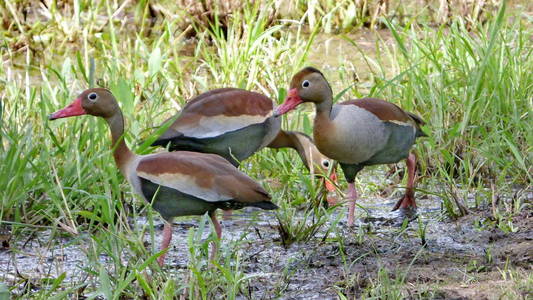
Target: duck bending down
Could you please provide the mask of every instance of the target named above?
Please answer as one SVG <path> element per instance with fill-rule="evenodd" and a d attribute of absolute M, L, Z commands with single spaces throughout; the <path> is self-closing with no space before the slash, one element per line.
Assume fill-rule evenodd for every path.
<path fill-rule="evenodd" d="M 180 216 L 201 215 L 208 213 L 213 223 L 218 238 L 220 238 L 222 229 L 214 213 L 216 209 L 238 209 L 248 206 L 252 206 L 270 210 L 278 208 L 275 204 L 271 202 L 270 195 L 256 182 L 218 155 L 184 151 L 170 153 L 166 152 L 146 155 L 138 155 L 130 151 L 123 138 L 124 130 L 124 119 L 119 105 L 110 91 L 102 88 L 95 88 L 84 91 L 69 106 L 50 115 L 50 120 L 87 114 L 104 118 L 108 124 L 111 132 L 113 148 L 113 155 L 117 166 L 137 193 L 147 201 L 151 203 L 153 208 L 165 219 L 161 249 L 168 249 L 172 236 L 172 218 Z M 166 252 L 157 258 L 160 265 L 164 264 Z M 210 257 L 213 259 L 217 250 L 214 246 Z"/>
<path fill-rule="evenodd" d="M 291 148 L 296 150 L 308 170 L 315 174 L 322 176 L 327 191 L 335 191 L 334 185 L 330 183 L 336 181 L 336 176 L 334 170 L 331 171 L 329 181 L 324 178 L 328 173 L 331 165 L 331 160 L 320 152 L 313 143 L 312 139 L 303 133 L 281 130 L 281 119 L 273 116 L 274 103 L 271 99 L 262 94 L 241 89 L 233 88 L 220 88 L 203 93 L 187 102 L 177 117 L 172 117 L 164 122 L 162 126 L 174 118 L 175 120 L 167 129 L 152 145 L 166 147 L 171 151 L 181 150 L 218 154 L 237 166 L 243 161 L 264 147 L 275 148 Z"/>
<path fill-rule="evenodd" d="M 348 226 L 353 225 L 356 200 L 358 196 L 354 183 L 356 175 L 366 166 L 381 164 L 390 164 L 405 159 L 408 171 L 408 181 L 405 195 L 394 205 L 393 210 L 399 209 L 403 212 L 416 209 L 416 204 L 414 196 L 416 157 L 410 150 L 418 137 L 426 136 L 419 126 L 425 124 L 420 117 L 403 110 L 396 105 L 381 99 L 367 98 L 352 100 L 334 104 L 332 90 L 324 75 L 318 70 L 312 67 L 306 67 L 293 76 L 287 98 L 283 104 L 277 108 L 275 115 L 282 115 L 292 110 L 302 103 L 309 102 L 314 103 L 316 110 L 313 133 L 315 143 L 321 153 L 339 162 L 349 185 L 348 199 L 349 197 Z"/>

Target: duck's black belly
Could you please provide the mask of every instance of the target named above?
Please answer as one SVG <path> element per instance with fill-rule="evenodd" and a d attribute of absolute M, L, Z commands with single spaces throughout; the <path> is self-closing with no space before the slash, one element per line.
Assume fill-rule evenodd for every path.
<path fill-rule="evenodd" d="M 266 137 L 272 129 L 268 122 L 264 123 L 255 124 L 233 131 L 227 132 L 221 135 L 215 137 L 203 138 L 188 137 L 183 135 L 175 138 L 164 141 L 158 141 L 159 145 L 165 146 L 170 142 L 169 150 L 174 151 L 189 151 L 218 154 L 223 157 L 237 167 L 240 161 L 244 160 L 260 149 L 264 142 Z"/>
<path fill-rule="evenodd" d="M 348 182 L 353 182 L 358 172 L 367 166 L 382 164 L 389 164 L 396 163 L 403 159 L 407 158 L 410 150 L 414 143 L 416 138 L 416 132 L 413 127 L 401 125 L 390 122 L 384 123 L 388 138 L 386 144 L 381 149 L 377 151 L 367 160 L 358 164 L 352 164 L 340 162 L 341 167 L 343 170 L 345 177 Z"/>
<path fill-rule="evenodd" d="M 170 220 L 175 217 L 184 216 L 202 215 L 208 212 L 211 212 L 217 209 L 230 210 L 240 209 L 249 206 L 270 210 L 278 207 L 269 201 L 254 202 L 246 203 L 237 201 L 233 199 L 209 202 L 186 193 L 181 192 L 175 189 L 164 186 L 158 185 L 147 179 L 139 177 L 141 189 L 143 195 L 147 201 L 151 203 L 152 207 L 166 220 Z"/>
<path fill-rule="evenodd" d="M 400 125 L 390 122 L 386 122 L 385 126 L 389 133 L 389 137 L 387 143 L 382 149 L 382 150 L 376 153 L 363 164 L 365 165 L 388 164 L 397 162 L 408 157 L 409 152 L 415 141 L 416 135 L 415 127 L 410 126 Z"/>
<path fill-rule="evenodd" d="M 152 206 L 164 219 L 169 220 L 175 217 L 183 216 L 202 215 L 208 212 L 213 211 L 219 208 L 224 209 L 239 209 L 245 206 L 243 204 L 232 200 L 213 202 L 209 202 L 191 195 L 179 191 L 175 189 L 164 186 L 157 185 L 149 180 L 139 177 L 141 185 L 141 189 L 144 196 L 151 204 Z"/>

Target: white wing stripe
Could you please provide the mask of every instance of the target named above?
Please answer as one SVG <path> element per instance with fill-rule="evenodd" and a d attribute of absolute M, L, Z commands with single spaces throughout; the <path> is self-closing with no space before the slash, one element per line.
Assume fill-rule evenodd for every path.
<path fill-rule="evenodd" d="M 185 136 L 199 138 L 206 138 L 218 136 L 228 132 L 233 131 L 255 124 L 263 123 L 267 118 L 271 116 L 271 112 L 265 116 L 258 115 L 258 116 L 243 115 L 233 117 L 223 116 L 203 117 L 198 124 L 184 125 L 175 127 L 176 130 L 184 134 Z"/>
<path fill-rule="evenodd" d="M 173 174 L 167 173 L 156 175 L 151 174 L 140 171 L 138 171 L 138 176 L 146 179 L 151 181 L 156 184 L 168 187 L 173 188 L 183 193 L 185 193 L 204 200 L 210 202 L 217 202 L 231 200 L 232 198 L 231 196 L 218 193 L 218 192 L 212 189 L 199 187 L 196 183 L 194 177 L 188 175 L 176 173 Z"/>

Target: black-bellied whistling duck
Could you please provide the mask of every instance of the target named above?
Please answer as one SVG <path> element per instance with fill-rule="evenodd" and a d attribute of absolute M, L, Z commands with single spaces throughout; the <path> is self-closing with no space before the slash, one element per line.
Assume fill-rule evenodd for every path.
<path fill-rule="evenodd" d="M 333 104 L 332 89 L 323 74 L 318 69 L 307 67 L 293 76 L 287 98 L 283 104 L 276 109 L 275 116 L 282 115 L 295 108 L 303 102 L 313 102 L 316 107 L 316 114 L 313 131 L 315 144 L 322 153 L 329 157 L 338 161 L 349 184 L 348 198 L 350 199 L 348 217 L 348 225 L 353 225 L 355 205 L 357 194 L 354 183 L 356 175 L 364 166 L 395 163 L 405 158 L 408 170 L 408 181 L 405 195 L 397 202 L 393 209 L 416 209 L 416 204 L 414 196 L 414 189 L 416 158 L 410 151 L 417 137 L 426 136 L 419 126 L 424 124 L 421 118 L 411 113 L 406 112 L 394 104 L 380 99 L 366 98 L 342 102 L 337 104 Z"/>
<path fill-rule="evenodd" d="M 184 106 L 179 115 L 170 126 L 152 145 L 167 147 L 172 151 L 177 150 L 183 150 L 217 154 L 225 158 L 236 166 L 243 160 L 265 147 L 276 148 L 288 147 L 296 150 L 307 168 L 318 174 L 326 175 L 331 164 L 330 159 L 320 153 L 310 138 L 300 132 L 288 132 L 281 130 L 281 118 L 273 117 L 274 102 L 266 96 L 258 93 L 236 88 L 222 88 L 203 93 L 192 99 Z M 330 191 L 334 191 L 334 186 L 325 179 L 325 186 Z M 336 176 L 333 169 L 329 179 L 335 182 Z"/>
<path fill-rule="evenodd" d="M 214 225 L 218 237 L 221 238 L 221 227 L 214 212 L 218 208 L 225 210 L 230 209 L 238 209 L 248 206 L 253 206 L 270 210 L 278 207 L 270 201 L 270 195 L 256 182 L 218 155 L 184 151 L 176 152 L 167 152 L 145 155 L 137 155 L 128 148 L 123 138 L 124 128 L 123 116 L 118 104 L 111 92 L 102 88 L 93 88 L 85 91 L 78 96 L 74 102 L 65 108 L 54 113 L 49 116 L 50 120 L 87 114 L 102 117 L 106 120 L 110 128 L 113 146 L 113 156 L 118 167 L 137 193 L 152 204 L 153 208 L 160 213 L 165 220 L 161 249 L 167 249 L 172 238 L 172 219 L 179 216 L 200 215 L 208 213 Z M 158 258 L 159 265 L 163 266 L 165 253 Z M 217 248 L 213 246 L 211 258 L 214 258 Z"/>

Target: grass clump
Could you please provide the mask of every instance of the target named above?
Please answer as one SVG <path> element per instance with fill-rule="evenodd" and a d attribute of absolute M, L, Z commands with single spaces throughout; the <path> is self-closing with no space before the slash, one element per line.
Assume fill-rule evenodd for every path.
<path fill-rule="evenodd" d="M 362 226 L 354 230 L 341 230 L 344 208 L 322 209 L 320 190 L 294 152 L 265 150 L 243 163 L 241 169 L 266 186 L 282 208 L 268 220 L 246 219 L 250 232 L 276 232 L 258 242 L 250 235 L 224 237 L 220 260 L 209 267 L 206 253 L 213 236 L 208 236 L 204 219 L 170 250 L 188 262 L 161 270 L 155 263 L 159 219 L 144 202 L 138 201 L 113 164 L 105 123 L 88 118 L 50 124 L 46 115 L 71 102 L 78 92 L 90 86 L 107 86 L 119 99 L 129 131 L 125 139 L 136 151 L 146 153 L 153 150 L 139 143 L 153 134 L 153 128 L 180 109 L 187 99 L 213 88 L 232 86 L 263 92 L 279 103 L 284 98 L 291 75 L 309 62 L 308 57 L 318 49 L 322 32 L 344 32 L 353 53 L 360 52 L 363 63 L 350 65 L 357 59 L 334 52 L 334 59 L 345 62 L 340 68 L 320 53 L 320 65 L 335 87 L 338 101 L 354 96 L 373 96 L 388 99 L 406 109 L 421 115 L 428 123 L 424 129 L 430 136 L 417 146 L 421 184 L 417 195 L 432 195 L 450 217 L 485 208 L 493 210 L 478 228 L 497 228 L 508 234 L 528 230 L 517 220 L 531 209 L 527 191 L 531 186 L 532 163 L 531 102 L 533 98 L 531 28 L 520 15 L 511 18 L 504 6 L 494 13 L 493 2 L 473 2 L 467 19 L 444 14 L 442 21 L 431 12 L 437 9 L 433 0 L 415 17 L 409 5 L 368 1 L 356 2 L 298 1 L 284 13 L 278 0 L 265 2 L 276 14 L 257 1 L 220 19 L 216 14 L 184 30 L 180 16 L 175 2 L 81 1 L 5 1 L 0 3 L 0 58 L 0 226 L 9 225 L 12 247 L 8 255 L 16 261 L 45 239 L 48 249 L 77 249 L 81 258 L 57 272 L 34 273 L 8 265 L 0 280 L 6 282 L 14 298 L 75 297 L 110 298 L 171 298 L 177 295 L 207 299 L 224 294 L 229 298 L 268 296 L 269 279 L 277 270 L 250 257 L 249 253 L 289 253 L 291 244 L 317 242 L 317 248 L 337 242 L 347 279 L 353 266 L 359 264 L 352 251 L 366 247 L 369 238 Z M 405 297 L 406 280 L 396 279 L 384 268 L 365 286 L 358 281 L 358 292 L 368 298 Z M 302 268 L 285 266 L 272 292 L 279 297 L 293 290 L 299 272 L 318 272 L 310 267 Z M 283 120 L 283 128 L 311 133 L 313 113 L 304 108 Z M 370 51 L 352 34 L 355 27 L 381 27 Z M 418 222 L 418 240 L 429 250 L 435 241 L 430 223 Z M 515 281 L 518 291 L 525 290 L 531 276 L 505 270 L 501 276 Z M 380 186 L 361 174 L 362 198 L 372 198 Z M 339 287 L 339 295 L 350 295 L 348 287 Z M 45 265 L 48 257 L 37 260 Z"/>

